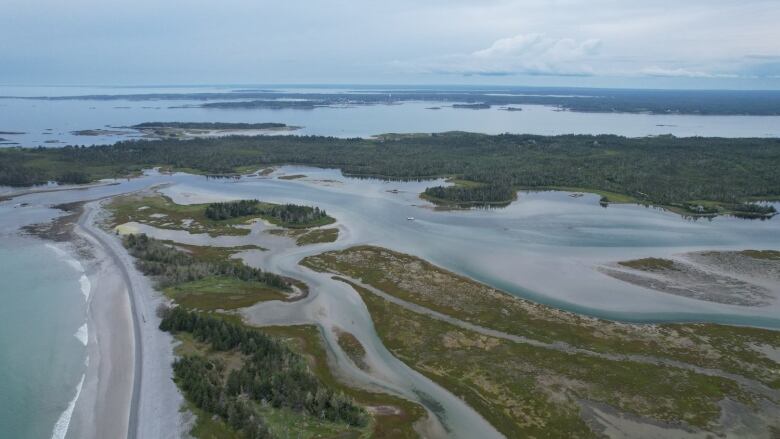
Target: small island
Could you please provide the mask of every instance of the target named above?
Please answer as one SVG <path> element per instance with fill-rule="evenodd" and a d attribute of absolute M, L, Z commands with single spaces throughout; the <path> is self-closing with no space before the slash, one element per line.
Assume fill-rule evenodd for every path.
<path fill-rule="evenodd" d="M 192 138 L 237 135 L 254 135 L 297 130 L 301 127 L 287 125 L 283 123 L 237 123 L 215 122 L 146 122 L 127 127 L 141 132 L 145 137 L 158 139 L 169 138 L 188 139 Z"/>
<path fill-rule="evenodd" d="M 454 104 L 453 103 L 452 108 L 459 109 L 471 109 L 475 110 L 486 109 L 490 109 L 492 105 L 485 103 L 466 103 L 464 104 Z"/>

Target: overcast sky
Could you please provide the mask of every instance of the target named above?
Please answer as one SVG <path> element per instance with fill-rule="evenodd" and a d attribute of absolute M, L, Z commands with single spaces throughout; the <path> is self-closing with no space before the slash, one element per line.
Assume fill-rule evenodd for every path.
<path fill-rule="evenodd" d="M 0 0 L 0 84 L 244 84 L 299 83 L 438 84 L 472 83 L 487 84 L 738 88 L 780 88 L 780 1 L 776 0 L 352 0 L 311 1 L 287 0 L 274 2 L 258 0 Z"/>

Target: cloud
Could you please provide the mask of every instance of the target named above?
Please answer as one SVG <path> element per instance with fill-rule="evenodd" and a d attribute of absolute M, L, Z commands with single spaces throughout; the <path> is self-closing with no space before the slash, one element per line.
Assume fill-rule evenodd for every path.
<path fill-rule="evenodd" d="M 697 70 L 692 70 L 684 68 L 666 68 L 655 66 L 640 69 L 638 73 L 640 76 L 663 77 L 699 78 L 734 78 L 740 76 L 735 74 L 721 73 L 713 73 Z"/>
<path fill-rule="evenodd" d="M 468 75 L 480 75 L 491 76 L 521 74 L 532 75 L 555 75 L 576 76 L 593 74 L 593 69 L 589 63 L 598 53 L 601 43 L 598 39 L 577 40 L 569 38 L 554 38 L 538 33 L 516 35 L 511 37 L 498 39 L 488 47 L 466 54 L 449 55 L 422 62 L 400 63 L 402 65 L 417 65 L 424 71 L 436 73 L 452 73 Z"/>
<path fill-rule="evenodd" d="M 549 62 L 555 62 L 576 61 L 596 53 L 601 43 L 598 39 L 588 39 L 580 42 L 570 38 L 563 38 L 557 39 L 534 33 L 535 34 L 522 34 L 507 38 L 503 38 L 496 41 L 488 48 L 476 51 L 472 55 L 477 58 L 488 59 L 513 58 L 524 61 Z"/>

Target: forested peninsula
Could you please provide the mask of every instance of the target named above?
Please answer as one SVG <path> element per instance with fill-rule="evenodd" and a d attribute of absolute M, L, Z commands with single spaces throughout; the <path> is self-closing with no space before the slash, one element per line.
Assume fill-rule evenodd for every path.
<path fill-rule="evenodd" d="M 780 199 L 780 138 L 679 138 L 668 136 L 629 138 L 611 135 L 572 135 L 550 136 L 524 135 L 492 135 L 452 132 L 441 134 L 383 135 L 373 139 L 344 139 L 316 136 L 296 136 L 230 137 L 184 140 L 126 141 L 106 146 L 49 148 L 0 148 L 0 185 L 27 186 L 56 181 L 60 183 L 84 183 L 101 178 L 129 176 L 155 166 L 205 174 L 232 175 L 271 165 L 294 164 L 338 168 L 349 176 L 394 179 L 423 179 L 453 177 L 468 183 L 455 190 L 430 189 L 427 195 L 440 201 L 469 204 L 473 202 L 510 202 L 516 189 L 557 189 L 589 191 L 601 194 L 603 203 L 619 201 L 670 207 L 683 213 L 698 214 L 743 213 L 747 216 L 773 215 L 772 208 L 751 201 Z"/>

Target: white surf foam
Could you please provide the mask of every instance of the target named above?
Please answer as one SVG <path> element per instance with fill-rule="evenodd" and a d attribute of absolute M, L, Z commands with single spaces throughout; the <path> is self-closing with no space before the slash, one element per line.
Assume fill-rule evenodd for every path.
<path fill-rule="evenodd" d="M 85 270 L 81 262 L 71 257 L 68 252 L 55 245 L 46 242 L 45 246 L 53 251 L 75 270 L 82 274 L 79 280 L 81 290 L 85 298 L 85 302 L 89 300 L 91 289 L 91 283 L 85 273 Z"/>
<path fill-rule="evenodd" d="M 54 251 L 57 255 L 64 259 L 66 263 L 68 263 L 75 270 L 83 274 L 85 271 L 82 264 L 77 260 L 73 258 L 64 250 L 55 245 L 46 242 L 45 246 L 50 249 Z"/>
<path fill-rule="evenodd" d="M 85 298 L 85 301 L 89 301 L 90 294 L 91 290 L 91 283 L 88 278 L 85 274 L 82 274 L 79 280 L 81 288 L 81 290 Z"/>
<path fill-rule="evenodd" d="M 81 391 L 85 378 L 85 374 L 83 374 L 79 383 L 76 388 L 76 393 L 73 399 L 70 401 L 68 406 L 58 419 L 54 426 L 52 434 L 52 439 L 64 439 L 67 433 L 74 408 Z"/>
<path fill-rule="evenodd" d="M 87 323 L 84 323 L 74 334 L 75 337 L 85 346 L 87 345 L 88 341 L 88 327 Z"/>

